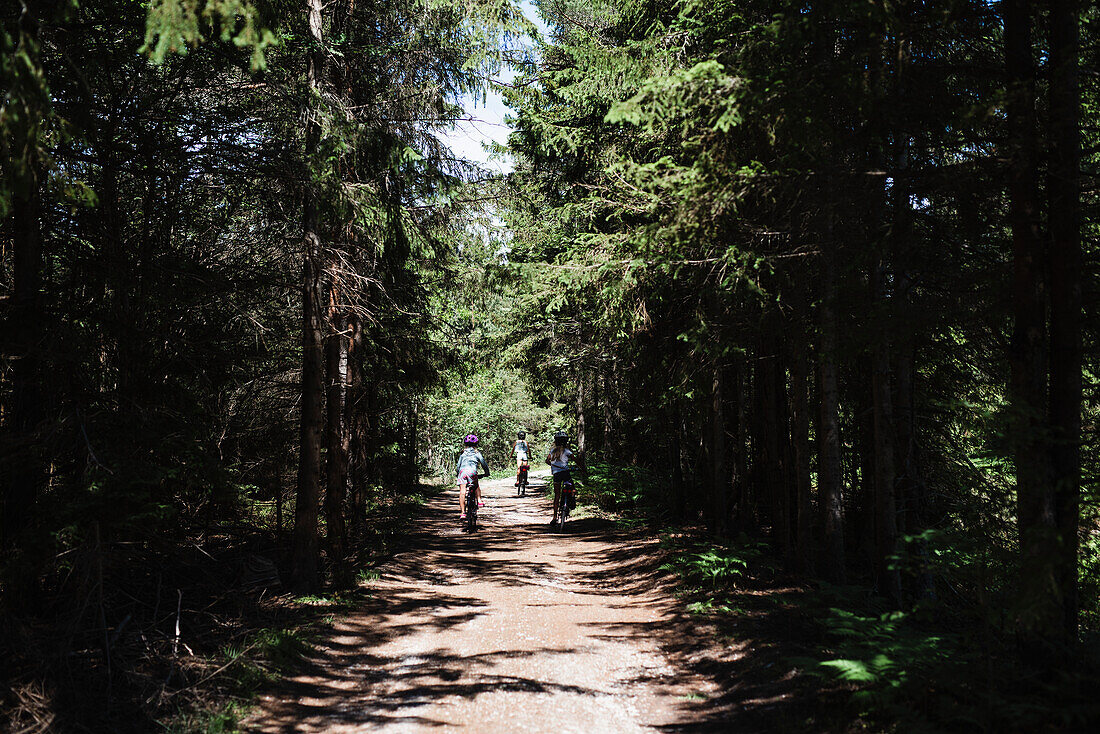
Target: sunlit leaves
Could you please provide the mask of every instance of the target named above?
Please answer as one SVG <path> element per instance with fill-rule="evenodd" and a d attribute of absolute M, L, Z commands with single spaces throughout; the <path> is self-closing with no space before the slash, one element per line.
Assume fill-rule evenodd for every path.
<path fill-rule="evenodd" d="M 727 132 L 742 121 L 736 103 L 736 91 L 739 85 L 737 78 L 730 76 L 719 62 L 712 59 L 700 62 L 686 69 L 678 69 L 667 75 L 651 76 L 639 92 L 627 99 L 612 106 L 604 120 L 611 123 L 627 123 L 641 127 L 651 132 L 659 125 L 677 125 L 681 135 L 687 134 L 694 125 L 710 123 L 714 131 Z M 709 114 L 704 113 L 700 121 L 699 112 L 710 109 Z"/>
<path fill-rule="evenodd" d="M 182 54 L 212 37 L 251 50 L 251 64 L 255 70 L 266 66 L 264 51 L 278 42 L 274 33 L 262 25 L 257 7 L 252 0 L 151 0 L 148 5 L 145 42 L 142 49 L 155 63 L 162 63 L 170 54 Z"/>

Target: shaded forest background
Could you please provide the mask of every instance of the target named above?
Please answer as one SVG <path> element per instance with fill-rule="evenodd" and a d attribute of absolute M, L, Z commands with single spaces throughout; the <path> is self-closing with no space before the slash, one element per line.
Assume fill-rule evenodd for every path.
<path fill-rule="evenodd" d="M 206 691 L 247 647 L 277 651 L 294 642 L 255 630 L 285 623 L 292 602 L 352 588 L 399 536 L 393 515 L 431 471 L 447 475 L 462 434 L 479 432 L 493 468 L 505 464 L 514 430 L 526 429 L 540 448 L 556 428 L 568 429 L 588 470 L 587 497 L 605 510 L 696 528 L 713 558 L 741 559 L 762 540 L 778 565 L 836 599 L 867 599 L 859 609 L 826 603 L 832 629 L 867 644 L 830 643 L 801 669 L 869 696 L 856 703 L 877 728 L 1084 729 L 1100 717 L 1087 692 L 1095 682 L 1100 627 L 1096 269 L 1100 13 L 1090 4 L 1064 1 L 580 2 L 536 2 L 551 32 L 542 40 L 509 0 L 98 2 L 8 0 L 0 6 L 3 352 L 0 425 L 4 703 L 12 727 L 144 731 L 166 722 L 186 730 Z M 491 83 L 515 110 L 511 174 L 493 177 L 452 155 L 438 138 Z M 490 81 L 505 64 L 519 72 L 508 85 Z"/>

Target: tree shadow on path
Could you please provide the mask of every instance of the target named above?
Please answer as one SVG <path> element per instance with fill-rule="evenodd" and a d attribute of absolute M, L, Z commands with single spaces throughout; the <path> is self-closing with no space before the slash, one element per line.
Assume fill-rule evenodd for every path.
<path fill-rule="evenodd" d="M 486 695 L 506 693 L 581 697 L 564 700 L 597 701 L 657 689 L 666 711 L 652 729 L 671 732 L 753 732 L 805 730 L 806 684 L 784 671 L 774 618 L 747 619 L 734 636 L 686 612 L 669 575 L 660 568 L 664 556 L 656 538 L 637 531 L 624 531 L 604 519 L 583 517 L 570 523 L 567 533 L 555 533 L 530 517 L 549 512 L 546 497 L 525 497 L 497 498 L 484 514 L 483 526 L 475 533 L 463 533 L 450 497 L 437 497 L 426 506 L 421 521 L 386 567 L 384 579 L 370 588 L 371 595 L 353 614 L 336 622 L 327 637 L 302 663 L 295 676 L 272 689 L 256 728 L 269 732 L 351 731 L 366 728 L 430 729 L 456 726 L 447 708 Z M 660 650 L 662 664 L 640 665 L 609 685 L 544 674 L 542 661 L 585 659 L 611 644 L 635 648 Z M 590 621 L 571 621 L 581 632 L 573 644 L 549 637 L 531 620 L 576 613 L 570 607 L 595 610 Z M 476 651 L 466 636 L 490 629 L 494 625 L 508 625 L 497 637 L 476 640 L 496 649 Z M 493 604 L 512 594 L 512 614 L 530 614 L 532 619 L 503 617 Z M 507 699 L 520 707 L 527 698 Z"/>

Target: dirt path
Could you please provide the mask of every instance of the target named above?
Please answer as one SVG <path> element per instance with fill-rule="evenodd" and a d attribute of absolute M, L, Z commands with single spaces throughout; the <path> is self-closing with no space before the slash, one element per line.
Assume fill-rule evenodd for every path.
<path fill-rule="evenodd" d="M 481 732 L 634 732 L 655 730 L 726 729 L 719 721 L 707 721 L 707 701 L 715 696 L 714 684 L 695 675 L 662 650 L 662 641 L 673 632 L 674 603 L 663 590 L 640 541 L 617 534 L 610 524 L 592 519 L 573 520 L 569 534 L 548 531 L 549 503 L 538 490 L 546 477 L 534 477 L 535 489 L 518 499 L 508 479 L 483 484 L 482 528 L 473 536 L 459 531 L 454 489 L 432 500 L 407 550 L 398 556 L 372 588 L 372 602 L 337 623 L 330 637 L 312 655 L 309 670 L 290 681 L 286 690 L 266 697 L 248 727 L 256 732 L 405 732 L 467 728 Z"/>

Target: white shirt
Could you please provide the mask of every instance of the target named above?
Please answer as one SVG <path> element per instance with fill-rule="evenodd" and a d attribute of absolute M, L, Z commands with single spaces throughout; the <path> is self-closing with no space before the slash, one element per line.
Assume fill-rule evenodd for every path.
<path fill-rule="evenodd" d="M 566 448 L 557 459 L 550 462 L 552 474 L 556 474 L 562 471 L 568 470 L 569 466 L 569 460 L 573 457 L 573 452 Z"/>

